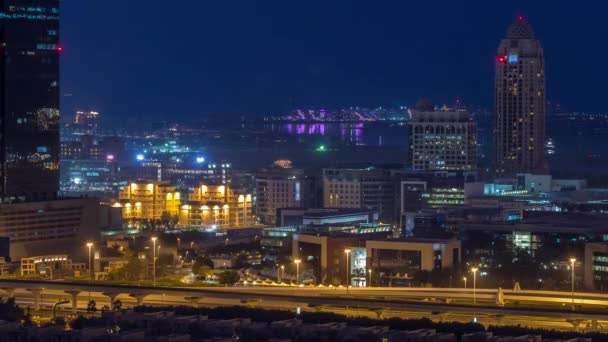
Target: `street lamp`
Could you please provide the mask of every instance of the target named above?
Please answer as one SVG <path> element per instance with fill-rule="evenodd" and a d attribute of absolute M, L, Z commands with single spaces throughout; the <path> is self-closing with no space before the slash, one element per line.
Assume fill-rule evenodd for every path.
<path fill-rule="evenodd" d="M 277 270 L 277 283 L 281 283 L 281 265 L 278 265 Z"/>
<path fill-rule="evenodd" d="M 347 291 L 348 291 L 350 284 L 350 270 L 349 266 L 350 260 L 350 255 L 351 249 L 346 248 L 344 251 L 346 255 L 346 285 Z"/>
<path fill-rule="evenodd" d="M 229 238 L 226 238 L 225 241 L 225 246 L 229 245 L 228 244 Z"/>
<path fill-rule="evenodd" d="M 153 286 L 157 285 L 156 284 L 156 245 L 157 237 L 152 237 L 151 239 L 153 243 Z"/>
<path fill-rule="evenodd" d="M 280 266 L 281 270 L 281 284 L 284 280 L 284 272 L 285 266 L 283 265 Z"/>
<path fill-rule="evenodd" d="M 463 276 L 464 285 L 465 290 L 467 287 L 467 280 L 466 276 L 464 278 Z"/>
<path fill-rule="evenodd" d="M 91 262 L 91 249 L 93 245 L 93 243 L 91 242 L 87 242 L 86 245 L 88 248 L 88 257 L 89 275 L 89 279 L 92 279 Z"/>
<path fill-rule="evenodd" d="M 476 273 L 478 270 L 478 268 L 474 267 L 471 270 L 473 274 L 473 299 L 475 305 L 476 303 Z"/>
<path fill-rule="evenodd" d="M 572 273 L 571 278 L 571 289 L 572 305 L 573 310 L 574 308 L 574 298 L 575 280 L 575 265 L 576 259 L 574 258 L 570 258 L 569 260 L 571 264 L 571 269 Z"/>
<path fill-rule="evenodd" d="M 177 237 L 178 250 L 181 249 L 181 241 L 180 237 Z"/>
<path fill-rule="evenodd" d="M 299 265 L 301 261 L 300 259 L 295 259 L 294 262 L 296 265 L 296 283 L 299 284 Z"/>

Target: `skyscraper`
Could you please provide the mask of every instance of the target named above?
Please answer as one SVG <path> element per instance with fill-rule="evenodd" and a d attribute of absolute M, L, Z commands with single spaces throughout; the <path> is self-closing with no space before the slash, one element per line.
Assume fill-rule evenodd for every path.
<path fill-rule="evenodd" d="M 496 130 L 495 134 L 496 152 L 496 170 L 498 175 L 505 176 L 511 176 L 518 173 L 547 173 L 548 169 L 544 156 L 545 120 L 545 91 L 544 54 L 540 43 L 536 38 L 531 25 L 519 16 L 508 30 L 507 37 L 501 41 L 496 58 L 495 98 L 496 104 Z"/>
<path fill-rule="evenodd" d="M 59 187 L 59 55 L 62 49 L 59 44 L 59 0 L 0 0 L 0 177 L 0 195 L 2 201 L 23 200 L 42 200 L 55 198 Z"/>

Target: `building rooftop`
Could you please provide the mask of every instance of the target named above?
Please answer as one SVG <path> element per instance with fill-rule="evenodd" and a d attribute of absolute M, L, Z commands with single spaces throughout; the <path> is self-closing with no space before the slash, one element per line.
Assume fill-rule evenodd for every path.
<path fill-rule="evenodd" d="M 535 39 L 535 34 L 533 29 L 531 25 L 520 15 L 515 22 L 511 25 L 507 33 L 507 39 Z"/>
<path fill-rule="evenodd" d="M 378 211 L 364 208 L 327 208 L 323 209 L 309 209 L 302 215 L 306 218 L 324 218 L 355 215 L 374 213 Z"/>

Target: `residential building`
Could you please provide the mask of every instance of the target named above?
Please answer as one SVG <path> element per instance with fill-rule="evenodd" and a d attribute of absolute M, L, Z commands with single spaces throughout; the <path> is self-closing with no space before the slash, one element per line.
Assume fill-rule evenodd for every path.
<path fill-rule="evenodd" d="M 201 184 L 189 193 L 187 204 L 182 205 L 179 212 L 179 227 L 186 227 L 227 228 L 238 227 L 246 227 L 254 224 L 252 209 L 252 195 L 235 189 L 228 185 L 211 185 Z"/>
<path fill-rule="evenodd" d="M 131 182 L 122 188 L 119 194 L 119 199 L 112 206 L 122 209 L 123 219 L 130 221 L 143 221 L 141 220 L 156 221 L 177 217 L 181 200 L 181 194 L 177 192 L 175 187 L 166 182 Z"/>
<path fill-rule="evenodd" d="M 530 24 L 520 16 L 509 28 L 506 38 L 501 41 L 497 51 L 495 88 L 496 138 L 496 168 L 497 174 L 505 176 L 512 176 L 517 173 L 527 173 L 546 174 L 549 169 L 544 156 L 546 103 L 544 59 L 544 51 Z"/>

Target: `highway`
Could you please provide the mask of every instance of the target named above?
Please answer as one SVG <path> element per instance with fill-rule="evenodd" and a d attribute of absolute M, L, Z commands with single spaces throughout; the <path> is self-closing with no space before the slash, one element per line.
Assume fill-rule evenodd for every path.
<path fill-rule="evenodd" d="M 608 295 L 585 293 L 575 293 L 575 303 L 582 306 L 574 312 L 571 308 L 572 298 L 570 292 L 536 291 L 519 291 L 505 290 L 502 294 L 504 305 L 497 305 L 497 289 L 477 289 L 475 294 L 477 305 L 472 304 L 473 289 L 399 288 L 342 288 L 276 287 L 207 287 L 203 288 L 181 287 L 158 287 L 101 283 L 44 281 L 36 280 L 11 280 L 1 279 L 0 288 L 13 293 L 19 305 L 35 307 L 35 291 L 40 293 L 39 304 L 44 307 L 51 307 L 59 300 L 77 298 L 76 307 L 79 311 L 85 309 L 89 298 L 96 300 L 98 309 L 105 305 L 110 306 L 110 298 L 120 299 L 124 307 L 137 305 L 140 299 L 144 305 L 196 305 L 213 307 L 218 306 L 245 305 L 271 309 L 295 310 L 299 307 L 306 311 L 324 311 L 346 314 L 351 316 L 416 318 L 427 317 L 436 321 L 450 321 L 469 322 L 475 319 L 482 324 L 507 325 L 519 325 L 539 328 L 572 329 L 576 327 L 582 328 L 594 326 L 594 330 L 603 330 L 608 327 Z M 71 304 L 62 304 L 63 309 L 72 309 Z"/>

